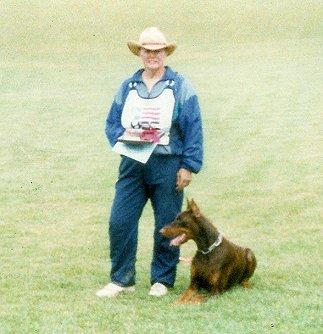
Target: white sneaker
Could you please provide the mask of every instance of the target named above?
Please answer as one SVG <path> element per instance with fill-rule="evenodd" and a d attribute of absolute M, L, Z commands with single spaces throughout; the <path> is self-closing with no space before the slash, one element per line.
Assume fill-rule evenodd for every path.
<path fill-rule="evenodd" d="M 164 285 L 160 283 L 156 283 L 151 286 L 150 292 L 149 290 L 149 295 L 159 297 L 166 295 L 168 291 L 168 288 Z"/>
<path fill-rule="evenodd" d="M 109 283 L 100 290 L 96 292 L 96 296 L 101 297 L 107 297 L 109 298 L 114 297 L 121 293 L 130 293 L 135 291 L 135 290 L 134 286 L 128 287 L 123 287 L 118 285 L 114 283 Z"/>

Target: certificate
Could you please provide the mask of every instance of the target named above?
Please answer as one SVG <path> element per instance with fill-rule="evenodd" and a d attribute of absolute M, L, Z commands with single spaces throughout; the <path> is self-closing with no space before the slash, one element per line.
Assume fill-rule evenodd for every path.
<path fill-rule="evenodd" d="M 113 146 L 112 150 L 115 152 L 128 157 L 145 164 L 148 160 L 157 145 L 157 143 L 150 143 L 138 145 L 139 144 L 127 144 L 123 142 L 118 142 Z"/>

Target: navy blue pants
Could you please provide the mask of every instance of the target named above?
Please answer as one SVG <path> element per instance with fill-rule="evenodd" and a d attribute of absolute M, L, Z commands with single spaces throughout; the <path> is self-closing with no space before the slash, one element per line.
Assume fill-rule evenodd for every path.
<path fill-rule="evenodd" d="M 135 268 L 138 234 L 138 223 L 144 207 L 149 198 L 153 207 L 155 222 L 153 256 L 151 267 L 151 284 L 158 282 L 170 287 L 174 285 L 179 254 L 179 248 L 169 246 L 170 240 L 162 236 L 158 231 L 163 227 L 175 219 L 181 210 L 183 199 L 183 191 L 176 191 L 176 176 L 180 166 L 180 157 L 174 156 L 152 155 L 145 165 L 123 156 L 119 168 L 119 176 L 116 186 L 116 190 L 110 217 L 109 226 L 111 269 L 110 277 L 112 282 L 122 286 L 131 286 L 135 284 Z"/>

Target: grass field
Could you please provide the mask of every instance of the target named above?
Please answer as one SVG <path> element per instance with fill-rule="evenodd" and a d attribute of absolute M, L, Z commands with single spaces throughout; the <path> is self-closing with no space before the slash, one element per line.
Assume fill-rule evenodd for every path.
<path fill-rule="evenodd" d="M 320 1 L 190 1 L 4 1 L 0 3 L 0 325 L 0 333 L 319 333 L 322 329 L 322 142 L 322 5 Z M 230 240 L 253 248 L 259 263 L 249 290 L 237 288 L 200 306 L 175 306 L 171 304 L 189 283 L 189 267 L 179 264 L 176 286 L 164 299 L 154 299 L 148 296 L 152 242 L 153 214 L 148 204 L 141 219 L 137 266 L 137 286 L 135 294 L 112 300 L 97 299 L 94 292 L 108 281 L 107 220 L 114 191 L 119 157 L 109 150 L 104 133 L 104 125 L 107 109 L 120 82 L 140 66 L 138 59 L 130 54 L 125 45 L 126 41 L 137 38 L 140 31 L 147 25 L 157 25 L 179 44 L 178 50 L 168 60 L 170 65 L 190 79 L 200 98 L 205 131 L 205 165 L 185 193 L 198 202 L 205 213 Z M 189 243 L 182 248 L 183 255 L 194 254 L 194 243 Z"/>

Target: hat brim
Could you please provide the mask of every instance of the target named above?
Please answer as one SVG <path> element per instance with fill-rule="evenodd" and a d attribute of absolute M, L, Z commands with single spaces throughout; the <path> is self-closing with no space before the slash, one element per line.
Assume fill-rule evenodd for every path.
<path fill-rule="evenodd" d="M 142 45 L 136 42 L 133 42 L 131 41 L 127 43 L 127 45 L 129 49 L 134 55 L 139 56 L 140 53 L 140 49 L 143 48 L 149 50 L 156 50 L 165 49 L 166 53 L 167 56 L 171 55 L 175 50 L 177 46 L 175 43 L 169 43 L 165 45 L 152 44 L 148 44 Z"/>

